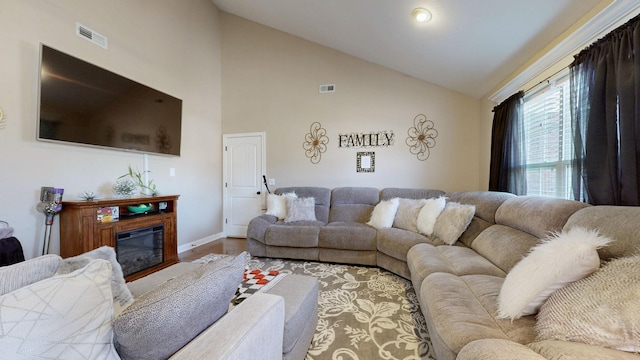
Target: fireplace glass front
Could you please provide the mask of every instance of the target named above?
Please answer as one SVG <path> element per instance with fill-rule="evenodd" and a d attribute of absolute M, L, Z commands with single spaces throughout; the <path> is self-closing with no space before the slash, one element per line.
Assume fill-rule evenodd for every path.
<path fill-rule="evenodd" d="M 116 251 L 117 259 L 121 266 L 125 277 L 156 265 L 164 263 L 164 225 L 156 225 L 149 227 L 116 233 Z"/>

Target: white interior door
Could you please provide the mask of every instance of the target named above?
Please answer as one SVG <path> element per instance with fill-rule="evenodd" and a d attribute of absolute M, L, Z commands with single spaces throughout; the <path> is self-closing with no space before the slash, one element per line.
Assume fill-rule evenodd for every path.
<path fill-rule="evenodd" d="M 265 173 L 265 133 L 251 133 L 247 134 L 232 134 L 223 136 L 224 164 L 224 224 L 226 237 L 246 237 L 248 223 L 254 217 L 262 214 L 264 198 L 262 178 Z"/>

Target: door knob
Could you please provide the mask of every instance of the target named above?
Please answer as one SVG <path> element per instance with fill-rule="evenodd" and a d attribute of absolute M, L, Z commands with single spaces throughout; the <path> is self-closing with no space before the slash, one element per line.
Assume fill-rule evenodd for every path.
<path fill-rule="evenodd" d="M 261 193 L 261 191 L 259 191 L 255 194 L 260 195 Z"/>

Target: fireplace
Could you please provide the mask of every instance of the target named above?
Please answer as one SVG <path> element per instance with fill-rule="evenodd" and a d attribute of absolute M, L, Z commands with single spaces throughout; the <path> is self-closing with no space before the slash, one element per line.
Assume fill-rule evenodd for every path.
<path fill-rule="evenodd" d="M 164 225 L 161 224 L 128 231 L 118 232 L 116 235 L 116 251 L 117 259 L 121 266 L 125 277 L 135 273 L 160 264 L 164 263 Z"/>

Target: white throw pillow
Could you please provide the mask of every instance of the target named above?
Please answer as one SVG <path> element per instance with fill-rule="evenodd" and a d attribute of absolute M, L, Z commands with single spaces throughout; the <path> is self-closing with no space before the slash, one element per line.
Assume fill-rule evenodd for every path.
<path fill-rule="evenodd" d="M 417 222 L 417 226 L 418 232 L 424 235 L 431 236 L 433 233 L 434 227 L 437 219 L 444 209 L 446 205 L 446 199 L 443 195 L 442 197 L 427 199 L 426 203 L 420 210 L 418 214 Z"/>
<path fill-rule="evenodd" d="M 270 194 L 267 195 L 267 210 L 265 214 L 274 216 L 281 220 L 285 219 L 287 211 L 286 206 L 286 198 L 297 198 L 297 195 L 292 192 L 280 195 Z"/>
<path fill-rule="evenodd" d="M 546 340 L 560 340 L 577 342 L 636 353 L 640 352 L 640 255 L 612 260 L 591 275 L 554 292 L 541 307 L 536 322 L 537 341 Z"/>
<path fill-rule="evenodd" d="M 600 260 L 597 250 L 611 242 L 609 238 L 601 236 L 594 230 L 589 230 L 580 227 L 576 227 L 568 231 L 553 235 L 532 249 L 530 253 L 513 267 L 506 277 L 498 297 L 498 317 L 514 319 L 536 313 L 543 302 L 555 291 L 573 282 L 584 278 L 600 268 Z"/>
<path fill-rule="evenodd" d="M 109 262 L 105 260 L 93 260 L 87 266 L 68 274 L 51 277 L 24 287 L 0 297 L 0 359 L 120 359 L 112 343 L 113 333 L 111 324 L 113 313 L 113 303 L 110 283 L 112 270 Z"/>
<path fill-rule="evenodd" d="M 449 245 L 453 245 L 467 228 L 471 222 L 475 213 L 475 206 L 471 205 L 462 204 L 455 202 L 449 202 L 438 217 L 434 226 L 433 232 L 433 236 L 438 238 L 445 243 Z"/>
<path fill-rule="evenodd" d="M 367 224 L 377 229 L 386 228 L 392 227 L 393 223 L 399 204 L 399 198 L 392 198 L 394 199 L 385 200 L 381 201 L 375 206 L 370 219 Z"/>

